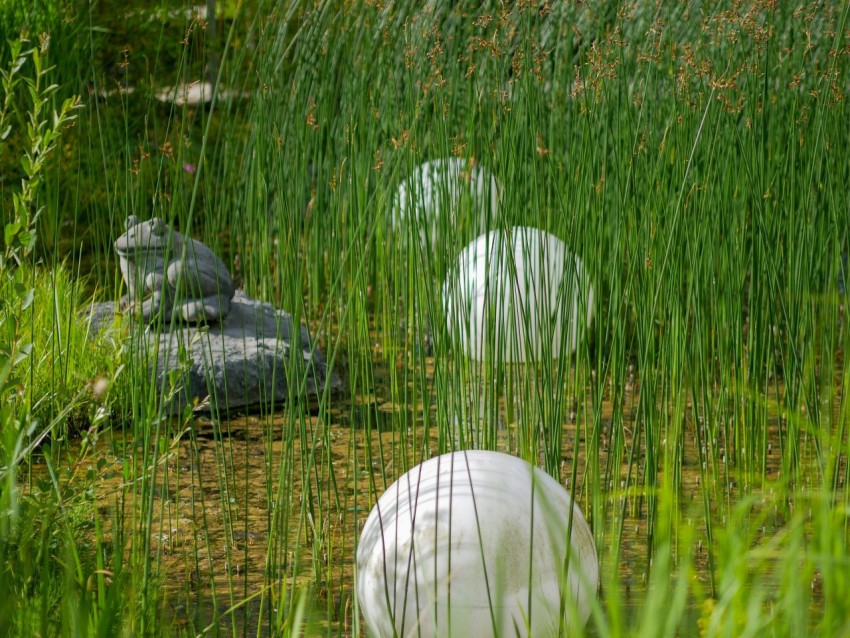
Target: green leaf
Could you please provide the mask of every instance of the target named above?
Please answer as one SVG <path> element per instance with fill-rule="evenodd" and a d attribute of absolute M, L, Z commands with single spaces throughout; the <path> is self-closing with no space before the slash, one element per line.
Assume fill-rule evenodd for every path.
<path fill-rule="evenodd" d="M 0 327 L 4 328 L 5 334 L 2 336 L 3 340 L 2 342 L 5 347 L 7 344 L 10 349 L 15 340 L 18 326 L 18 320 L 16 316 L 9 316 L 5 318 L 4 322 L 0 323 Z"/>
<path fill-rule="evenodd" d="M 12 126 L 10 125 L 1 133 L 0 134 L 0 140 L 5 140 L 8 136 L 12 130 Z"/>
<path fill-rule="evenodd" d="M 11 364 L 11 360 L 6 360 L 0 368 L 0 397 L 3 397 L 14 392 L 17 384 L 15 380 L 8 380 L 8 376 L 10 375 L 13 368 Z"/>
<path fill-rule="evenodd" d="M 35 288 L 29 288 L 22 296 L 21 306 L 21 310 L 27 310 L 32 304 L 34 300 L 34 296 Z"/>
<path fill-rule="evenodd" d="M 35 246 L 36 236 L 28 230 L 23 230 L 19 233 L 18 238 L 21 246 L 25 248 L 26 252 L 30 252 Z"/>
<path fill-rule="evenodd" d="M 62 104 L 61 111 L 65 113 L 77 108 L 81 108 L 84 106 L 80 99 L 78 95 L 73 96 L 65 99 Z"/>
<path fill-rule="evenodd" d="M 25 63 L 27 58 L 27 52 L 23 53 L 25 54 L 19 56 L 15 61 L 11 68 L 11 74 L 17 73 Z"/>
<path fill-rule="evenodd" d="M 23 344 L 19 347 L 17 351 L 13 362 L 13 366 L 16 366 L 27 358 L 32 353 L 33 347 L 32 342 L 27 344 Z"/>
<path fill-rule="evenodd" d="M 4 241 L 5 245 L 10 246 L 19 232 L 22 226 L 21 222 L 17 222 L 6 223 L 4 230 Z"/>

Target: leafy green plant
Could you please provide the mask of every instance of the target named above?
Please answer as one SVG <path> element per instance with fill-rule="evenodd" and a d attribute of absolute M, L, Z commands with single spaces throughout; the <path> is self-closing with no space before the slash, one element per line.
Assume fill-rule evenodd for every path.
<path fill-rule="evenodd" d="M 60 457 L 69 422 L 87 414 L 94 429 L 104 421 L 101 402 L 104 388 L 88 385 L 114 361 L 114 351 L 97 350 L 76 314 L 83 301 L 83 284 L 72 279 L 62 264 L 48 271 L 33 263 L 36 223 L 42 211 L 43 176 L 63 130 L 73 122 L 79 103 L 75 97 L 64 101 L 56 112 L 49 109 L 56 85 L 44 86 L 49 69 L 44 63 L 48 38 L 43 37 L 38 47 L 28 48 L 25 38 L 10 42 L 11 60 L 2 73 L 3 98 L 0 113 L 0 133 L 5 140 L 10 134 L 13 116 L 24 115 L 26 147 L 21 158 L 23 176 L 19 188 L 12 191 L 4 228 L 4 246 L 0 262 L 0 561 L 3 565 L 0 580 L 0 633 L 7 635 L 51 634 L 58 627 L 84 633 L 92 620 L 99 630 L 110 631 L 119 597 L 100 588 L 100 598 L 92 600 L 85 587 L 86 574 L 95 570 L 104 548 L 103 539 L 97 534 L 94 546 L 88 542 L 91 531 L 89 524 L 95 510 L 91 492 L 57 476 L 51 461 Z M 46 473 L 33 480 L 34 451 L 38 450 Z M 24 490 L 18 482 L 22 475 L 28 479 Z"/>
<path fill-rule="evenodd" d="M 49 44 L 49 36 L 43 35 L 38 46 L 27 49 L 22 48 L 29 42 L 23 37 L 11 43 L 12 64 L 2 75 L 2 85 L 4 93 L 3 110 L 0 114 L 0 131 L 4 140 L 9 134 L 13 125 L 6 121 L 9 117 L 8 109 L 18 89 L 17 84 L 23 82 L 29 102 L 26 108 L 26 147 L 20 161 L 24 172 L 19 191 L 12 193 L 12 220 L 4 225 L 4 250 L 0 268 L 5 269 L 13 259 L 19 266 L 32 252 L 36 242 L 35 225 L 42 211 L 36 204 L 47 159 L 55 148 L 62 131 L 75 120 L 74 111 L 83 105 L 76 96 L 64 100 L 59 109 L 52 113 L 48 112 L 52 95 L 59 88 L 54 83 L 45 87 L 45 80 L 51 69 L 44 62 Z M 19 75 L 28 59 L 32 61 L 33 76 Z"/>

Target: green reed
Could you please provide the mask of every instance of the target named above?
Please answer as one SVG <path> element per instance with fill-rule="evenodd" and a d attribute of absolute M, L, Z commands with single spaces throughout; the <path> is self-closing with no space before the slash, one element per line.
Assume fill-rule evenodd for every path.
<path fill-rule="evenodd" d="M 67 245 L 73 272 L 90 271 L 102 290 L 121 291 L 111 246 L 127 214 L 161 217 L 221 253 L 248 293 L 285 309 L 308 328 L 345 383 L 342 399 L 321 388 L 317 399 L 305 393 L 306 365 L 296 356 L 279 372 L 290 380 L 287 401 L 259 413 L 250 443 L 263 453 L 260 497 L 251 484 L 252 451 L 234 448 L 231 411 L 219 400 L 203 436 L 194 416 L 165 414 L 162 397 L 178 390 L 151 378 L 146 360 L 129 359 L 114 388 L 112 448 L 123 479 L 107 514 L 95 511 L 94 549 L 75 546 L 87 534 L 67 509 L 61 473 L 70 456 L 44 456 L 60 477 L 30 495 L 65 529 L 66 575 L 45 569 L 39 592 L 44 610 L 91 577 L 92 597 L 65 597 L 64 626 L 97 633 L 76 617 L 70 601 L 85 600 L 90 618 L 135 634 L 187 633 L 297 633 L 314 620 L 311 632 L 363 634 L 349 573 L 359 527 L 379 494 L 404 471 L 433 454 L 472 446 L 504 450 L 538 463 L 569 488 L 592 524 L 602 564 L 603 588 L 587 632 L 608 635 L 839 633 L 847 624 L 847 346 L 845 299 L 837 294 L 838 269 L 848 245 L 847 7 L 794 8 L 760 3 L 655 7 L 475 3 L 351 3 L 251 2 L 221 8 L 216 30 L 181 16 L 155 21 L 111 5 L 85 7 L 82 37 L 56 71 L 68 95 L 131 81 L 138 92 L 87 99 L 65 155 L 44 182 L 43 249 L 54 272 Z M 494 174 L 503 189 L 500 207 L 487 229 L 535 226 L 558 236 L 582 262 L 595 291 L 596 317 L 575 353 L 559 352 L 526 366 L 505 364 L 505 344 L 491 341 L 484 363 L 460 355 L 457 327 L 446 326 L 442 284 L 478 230 L 471 205 L 437 221 L 435 246 L 421 244 L 418 224 L 392 227 L 393 199 L 399 183 L 424 161 L 446 157 L 470 161 Z M 212 58 L 222 87 L 251 93 L 250 99 L 222 100 L 208 108 L 162 106 L 151 97 L 159 86 L 209 77 Z M 261 586 L 242 580 L 235 565 L 247 565 L 257 497 L 265 512 Z M 184 550 L 183 586 L 163 589 L 176 548 L 171 529 L 182 526 L 179 512 L 198 526 Z M 33 365 L 21 383 L 33 397 L 44 367 Z M 71 310 L 49 324 L 59 344 Z M 215 478 L 207 488 L 179 496 L 203 474 Z M 350 440 L 343 464 L 332 452 L 343 433 Z M 4 532 L 0 552 L 10 557 L 19 540 Z M 20 606 L 13 622 L 20 632 L 33 621 Z M 173 622 L 172 603 L 199 610 Z M 6 482 L 2 502 L 15 503 L 18 485 Z M 45 535 L 42 556 L 60 551 Z M 3 423 L 5 447 L 15 446 L 9 425 Z M 54 366 L 49 387 L 62 385 Z"/>

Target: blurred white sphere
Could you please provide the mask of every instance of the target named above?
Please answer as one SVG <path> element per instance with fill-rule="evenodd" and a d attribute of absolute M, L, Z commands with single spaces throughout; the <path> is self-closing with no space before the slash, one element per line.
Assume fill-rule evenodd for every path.
<path fill-rule="evenodd" d="M 552 477 L 519 458 L 497 452 L 471 451 L 446 454 L 426 461 L 403 475 L 380 497 L 363 528 L 356 554 L 358 601 L 371 633 L 382 638 L 413 636 L 556 636 L 562 619 L 565 628 L 586 623 L 598 585 L 598 560 L 593 536 L 579 508 L 573 504 L 567 491 Z M 568 569 L 564 578 L 570 515 L 572 520 Z M 562 597 L 565 610 L 561 619 Z"/>
<path fill-rule="evenodd" d="M 431 241 L 431 248 L 435 249 L 441 217 L 447 217 L 446 228 L 453 228 L 457 223 L 460 212 L 468 210 L 474 231 L 479 232 L 486 230 L 489 218 L 491 225 L 496 222 L 499 207 L 500 188 L 495 178 L 487 171 L 469 160 L 457 158 L 445 158 L 427 162 L 417 167 L 412 174 L 399 185 L 393 204 L 393 226 L 396 232 L 403 232 L 406 224 L 413 223 L 422 242 Z"/>
<path fill-rule="evenodd" d="M 461 252 L 456 266 L 448 275 L 443 287 L 444 308 L 449 332 L 467 356 L 477 360 L 496 357 L 505 363 L 557 358 L 563 354 L 573 353 L 592 320 L 594 311 L 594 291 L 580 259 L 570 253 L 560 239 L 537 228 L 515 227 L 507 231 L 497 230 L 479 236 Z"/>
<path fill-rule="evenodd" d="M 171 87 L 165 87 L 157 90 L 154 96 L 158 101 L 180 107 L 185 106 L 197 106 L 211 103 L 214 91 L 213 84 L 207 81 L 196 81 L 189 83 L 180 82 Z M 222 101 L 250 97 L 250 93 L 241 91 L 226 89 L 220 86 L 217 100 Z M 136 90 L 129 86 L 124 92 L 132 93 Z"/>

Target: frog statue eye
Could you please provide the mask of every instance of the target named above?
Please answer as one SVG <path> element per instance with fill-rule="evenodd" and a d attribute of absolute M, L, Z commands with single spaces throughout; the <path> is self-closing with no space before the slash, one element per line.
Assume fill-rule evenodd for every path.
<path fill-rule="evenodd" d="M 129 230 L 137 225 L 141 222 L 139 217 L 135 215 L 131 215 L 126 218 L 125 223 L 125 230 Z"/>
<path fill-rule="evenodd" d="M 153 235 L 161 236 L 165 234 L 165 225 L 161 218 L 155 217 L 150 220 L 150 230 Z"/>

